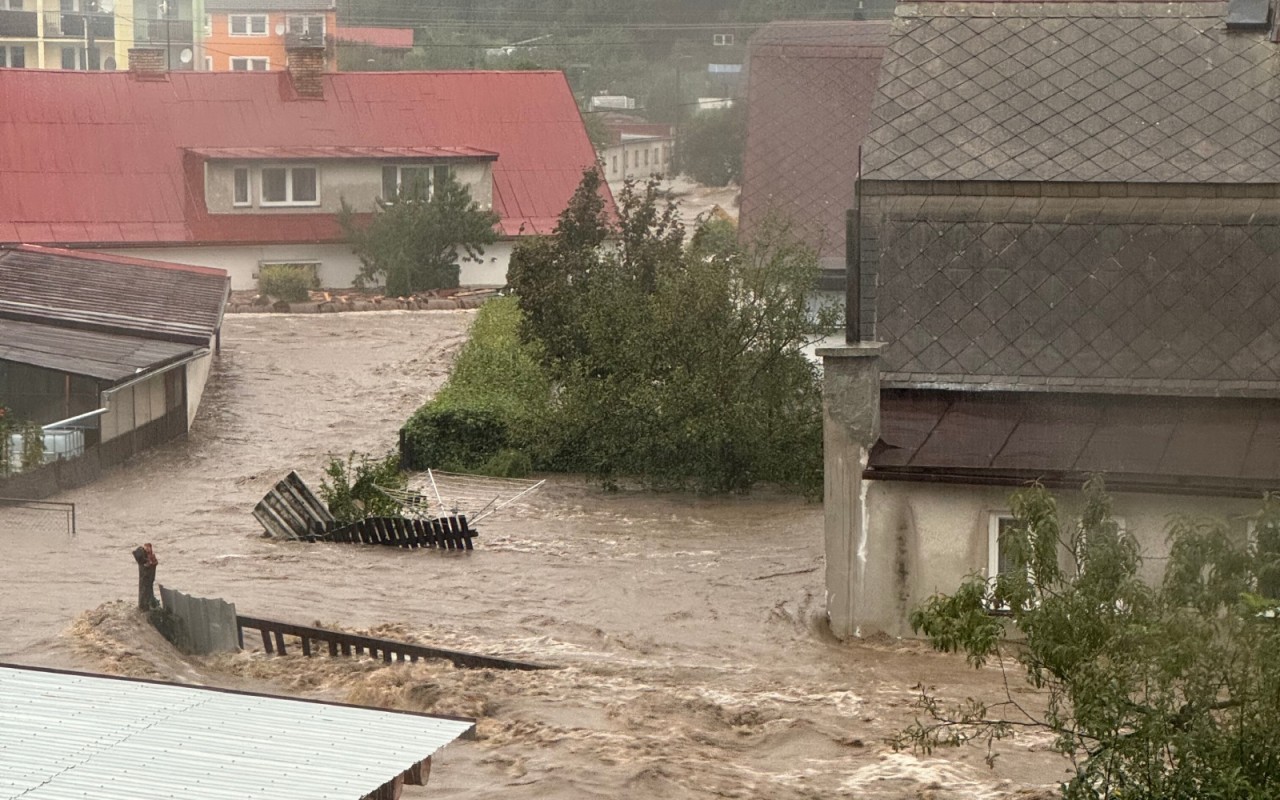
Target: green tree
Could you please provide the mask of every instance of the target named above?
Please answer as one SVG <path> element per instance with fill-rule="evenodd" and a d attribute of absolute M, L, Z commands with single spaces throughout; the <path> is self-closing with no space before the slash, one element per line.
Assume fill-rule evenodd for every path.
<path fill-rule="evenodd" d="M 593 473 L 609 482 L 620 476 L 637 476 L 658 487 L 696 486 L 706 491 L 744 491 L 761 479 L 814 490 L 821 483 L 821 399 L 815 368 L 800 350 L 828 322 L 812 317 L 807 300 L 817 267 L 815 255 L 775 228 L 746 246 L 720 234 L 697 235 L 687 248 L 675 205 L 660 202 L 656 183 L 626 185 L 618 199 L 616 221 L 606 215 L 596 173 L 589 170 L 552 238 L 517 246 L 509 277 L 524 316 L 521 335 L 539 345 L 545 367 L 555 384 L 557 467 Z"/>
<path fill-rule="evenodd" d="M 402 296 L 433 289 L 457 287 L 459 280 L 461 257 L 475 259 L 484 253 L 484 246 L 498 240 L 493 226 L 500 220 L 497 214 L 483 209 L 472 199 L 469 189 L 443 170 L 436 170 L 439 175 L 429 187 L 421 184 L 403 187 L 397 196 L 382 204 L 366 224 L 344 200 L 338 220 L 362 266 L 355 283 L 359 287 L 371 282 L 385 286 L 388 294 Z"/>
<path fill-rule="evenodd" d="M 1170 554 L 1162 582 L 1151 586 L 1139 576 L 1141 561 L 1136 540 L 1116 522 L 1100 478 L 1085 484 L 1085 510 L 1079 521 L 1063 519 L 1052 496 L 1039 484 L 1013 495 L 1014 525 L 1000 538 L 1013 566 L 993 581 L 971 576 L 955 594 L 935 596 L 912 615 L 912 624 L 939 650 L 964 653 L 974 667 L 993 659 L 1012 658 L 1019 662 L 1030 685 L 1044 692 L 1045 709 L 1028 708 L 1025 694 L 948 709 L 926 693 L 920 700 L 927 717 L 903 734 L 898 744 L 925 748 L 977 740 L 988 743 L 1026 725 L 1054 733 L 1056 748 L 1073 759 L 1077 773 L 1063 788 L 1066 798 L 1120 798 L 1124 800 L 1276 797 L 1280 792 L 1280 610 L 1274 583 L 1280 558 L 1280 497 L 1268 495 L 1251 521 L 1255 542 L 1251 547 L 1225 521 L 1177 516 L 1169 523 Z M 1005 609 L 1006 616 L 993 616 L 991 608 Z"/>
<path fill-rule="evenodd" d="M 700 183 L 712 186 L 721 186 L 741 182 L 743 157 L 746 138 L 746 104 L 737 103 L 728 109 L 706 111 L 694 115 L 681 129 L 675 153 L 677 169 Z"/>

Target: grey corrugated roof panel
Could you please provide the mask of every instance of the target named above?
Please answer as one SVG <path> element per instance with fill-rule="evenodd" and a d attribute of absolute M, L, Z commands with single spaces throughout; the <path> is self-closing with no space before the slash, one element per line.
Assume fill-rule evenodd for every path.
<path fill-rule="evenodd" d="M 201 348 L 195 345 L 85 330 L 0 318 L 0 359 L 42 368 L 114 382 L 120 381 L 178 359 Z"/>
<path fill-rule="evenodd" d="M 0 666 L 0 798 L 31 800 L 144 800 L 181 797 L 185 800 L 239 800 L 268 797 L 278 800 L 358 800 L 474 728 L 472 721 L 82 674 Z"/>

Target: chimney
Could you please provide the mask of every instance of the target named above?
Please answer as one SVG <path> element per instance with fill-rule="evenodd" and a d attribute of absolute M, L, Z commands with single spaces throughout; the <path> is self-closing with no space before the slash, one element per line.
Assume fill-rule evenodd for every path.
<path fill-rule="evenodd" d="M 134 77 L 154 80 L 167 78 L 166 59 L 166 52 L 160 48 L 133 47 L 128 50 L 129 70 Z"/>
<path fill-rule="evenodd" d="M 324 99 L 323 77 L 325 70 L 326 51 L 324 45 L 299 45 L 287 47 L 287 67 L 295 92 L 299 98 L 316 99 Z"/>

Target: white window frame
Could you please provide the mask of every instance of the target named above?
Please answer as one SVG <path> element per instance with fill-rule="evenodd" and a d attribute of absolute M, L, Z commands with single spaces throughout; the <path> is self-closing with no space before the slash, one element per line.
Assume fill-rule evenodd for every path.
<path fill-rule="evenodd" d="M 234 166 L 232 170 L 232 207 L 251 207 L 254 195 L 253 188 L 253 170 L 244 164 L 239 166 Z M 240 200 L 237 196 L 237 178 L 240 174 L 244 174 L 246 186 L 246 194 L 244 200 Z"/>
<path fill-rule="evenodd" d="M 261 56 L 236 56 L 229 59 L 229 67 L 231 71 L 252 72 L 261 72 L 270 71 L 270 61 L 269 57 Z M 236 65 L 238 62 L 245 64 L 245 69 L 237 69 Z M 260 65 L 261 69 L 253 67 L 255 63 Z"/>
<path fill-rule="evenodd" d="M 270 35 L 270 19 L 268 14 L 233 14 L 228 16 L 228 35 L 232 37 L 264 37 Z M 243 20 L 244 32 L 236 32 L 236 20 Z M 262 31 L 255 31 L 254 21 L 262 21 Z"/>
<path fill-rule="evenodd" d="M 267 164 L 258 169 L 258 188 L 259 206 L 264 207 L 316 207 L 321 205 L 321 187 L 319 166 L 312 164 Z M 315 174 L 315 201 L 297 201 L 293 200 L 294 170 L 312 170 Z M 286 199 L 282 201 L 270 201 L 265 196 L 265 182 L 262 173 L 274 169 L 280 169 L 285 171 L 285 183 Z"/>
<path fill-rule="evenodd" d="M 322 40 L 325 36 L 326 20 L 324 14 L 293 14 L 286 16 L 286 32 L 289 33 L 309 36 L 313 34 L 310 28 L 310 19 L 318 19 L 320 22 L 320 28 L 319 35 Z M 295 19 L 303 21 L 303 30 L 299 31 L 293 29 L 293 23 Z"/>
<path fill-rule="evenodd" d="M 456 178 L 453 165 L 439 163 L 405 164 L 382 164 L 379 173 L 379 192 L 382 202 L 390 202 L 396 198 L 382 196 L 385 192 L 386 184 L 382 170 L 390 168 L 396 169 L 396 196 L 398 196 L 404 185 L 403 171 L 407 169 L 416 170 L 423 170 L 428 172 L 427 194 L 426 200 L 434 197 L 437 178 L 437 170 L 446 169 Z"/>
<path fill-rule="evenodd" d="M 203 30 L 206 37 L 211 36 L 213 31 L 213 18 L 212 14 L 205 13 L 203 23 Z"/>
<path fill-rule="evenodd" d="M 735 37 L 733 33 L 717 33 L 713 35 L 713 46 L 732 46 L 735 41 Z"/>
<path fill-rule="evenodd" d="M 204 70 L 210 72 L 214 71 L 213 55 L 212 57 L 207 55 L 203 57 Z"/>

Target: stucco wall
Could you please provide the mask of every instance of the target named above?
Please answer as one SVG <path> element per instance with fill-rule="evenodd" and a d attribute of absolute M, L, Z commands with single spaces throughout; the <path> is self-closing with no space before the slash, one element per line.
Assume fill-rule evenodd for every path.
<path fill-rule="evenodd" d="M 936 592 L 952 593 L 969 573 L 986 573 L 988 562 L 989 520 L 993 513 L 1008 512 L 1012 488 L 953 485 L 892 481 L 865 481 L 868 541 L 865 576 L 859 595 L 862 601 L 857 613 L 865 634 L 876 630 L 895 635 L 912 635 L 907 620 L 910 610 Z M 1259 501 L 1174 495 L 1114 493 L 1113 504 L 1115 515 L 1138 540 L 1143 556 L 1142 577 L 1153 582 L 1161 579 L 1169 550 L 1166 537 L 1170 514 L 1185 514 L 1230 518 L 1242 540 L 1246 532 L 1243 516 L 1258 509 Z M 1055 490 L 1063 522 L 1077 518 L 1084 504 L 1081 491 Z M 1067 566 L 1065 549 L 1062 564 Z"/>
<path fill-rule="evenodd" d="M 235 246 L 225 245 L 102 249 L 101 252 L 171 261 L 178 263 L 220 268 L 230 273 L 232 290 L 255 290 L 259 266 L 263 263 L 318 262 L 318 274 L 322 287 L 339 289 L 350 287 L 360 267 L 359 261 L 347 245 L 337 244 L 304 244 Z M 462 261 L 460 281 L 463 286 L 504 286 L 514 241 L 500 241 L 486 247 L 481 262 Z"/>
<path fill-rule="evenodd" d="M 338 213 L 343 199 L 357 211 L 371 211 L 382 194 L 382 161 L 366 160 L 320 160 L 313 161 L 264 162 L 209 161 L 205 166 L 205 197 L 208 210 L 211 214 L 248 213 L 259 214 Z M 316 167 L 319 192 L 319 204 L 312 206 L 260 206 L 261 186 L 259 171 L 264 166 L 287 166 Z M 450 162 L 456 180 L 469 188 L 473 199 L 484 209 L 492 208 L 492 182 L 491 161 L 470 161 L 465 162 Z M 233 206 L 234 169 L 243 166 L 250 168 L 250 207 Z"/>

